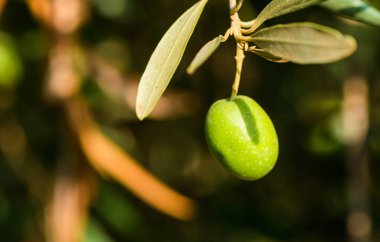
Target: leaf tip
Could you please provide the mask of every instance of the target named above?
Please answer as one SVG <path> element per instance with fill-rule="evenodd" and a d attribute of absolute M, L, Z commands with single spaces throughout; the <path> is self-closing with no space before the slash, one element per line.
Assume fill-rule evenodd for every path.
<path fill-rule="evenodd" d="M 347 57 L 353 54 L 357 49 L 357 43 L 355 38 L 349 35 L 345 35 L 344 38 L 345 38 L 346 48 L 347 49 L 346 56 Z"/>
<path fill-rule="evenodd" d="M 187 74 L 192 75 L 194 74 L 195 70 L 192 66 L 191 64 L 186 70 Z"/>
<path fill-rule="evenodd" d="M 347 40 L 347 41 L 349 45 L 352 49 L 352 53 L 353 52 L 357 49 L 357 43 L 355 38 L 351 36 L 346 36 Z"/>
<path fill-rule="evenodd" d="M 136 110 L 135 110 L 137 118 L 141 121 L 146 118 L 147 115 L 145 114 L 142 107 L 140 106 L 142 105 L 136 105 Z"/>

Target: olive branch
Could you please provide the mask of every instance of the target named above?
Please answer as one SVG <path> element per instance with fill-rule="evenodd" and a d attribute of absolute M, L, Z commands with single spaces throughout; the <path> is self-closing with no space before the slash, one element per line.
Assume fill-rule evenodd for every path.
<path fill-rule="evenodd" d="M 229 0 L 231 25 L 227 30 L 224 35 L 220 35 L 205 44 L 195 56 L 187 69 L 188 74 L 192 74 L 217 50 L 221 43 L 226 42 L 230 36 L 234 36 L 236 43 L 236 69 L 234 82 L 232 88 L 231 99 L 237 95 L 245 53 L 250 52 L 273 62 L 280 63 L 291 62 L 299 64 L 324 64 L 341 60 L 351 55 L 357 48 L 355 39 L 351 36 L 343 34 L 332 28 L 309 22 L 302 22 L 276 25 L 259 29 L 265 21 L 312 6 L 318 5 L 339 13 L 343 13 L 355 19 L 364 23 L 380 26 L 380 12 L 361 0 L 273 0 L 260 12 L 256 18 L 248 21 L 241 21 L 238 13 L 243 4 L 243 0 Z M 179 17 L 168 30 L 158 44 L 151 57 L 141 78 L 138 89 L 136 104 L 136 116 L 141 120 L 147 117 L 153 109 L 171 80 L 181 60 L 189 40 L 208 0 L 200 0 Z M 357 7 L 359 2 L 361 8 L 352 12 L 346 10 Z"/>

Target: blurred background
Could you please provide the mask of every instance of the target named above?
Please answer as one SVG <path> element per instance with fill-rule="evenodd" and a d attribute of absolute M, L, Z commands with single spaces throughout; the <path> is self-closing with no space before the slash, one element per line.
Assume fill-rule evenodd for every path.
<path fill-rule="evenodd" d="M 194 1 L 102 0 L 0 0 L 0 241 L 31 242 L 44 241 L 61 242 L 174 241 L 263 242 L 380 241 L 380 29 L 345 19 L 322 8 L 315 7 L 268 21 L 266 26 L 299 21 L 309 21 L 335 28 L 358 39 L 358 51 L 346 60 L 326 65 L 276 64 L 248 54 L 244 63 L 240 93 L 252 97 L 267 111 L 277 129 L 280 145 L 280 156 L 274 170 L 263 179 L 253 182 L 241 181 L 228 174 L 210 154 L 204 136 L 204 119 L 209 106 L 215 101 L 229 96 L 235 70 L 234 57 L 234 41 L 230 38 L 192 77 L 186 74 L 185 69 L 196 53 L 207 42 L 230 27 L 228 1 L 210 1 L 204 11 L 179 67 L 163 97 L 150 117 L 142 122 L 137 120 L 134 109 L 138 81 L 157 43 L 168 28 Z M 245 0 L 240 15 L 243 20 L 252 19 L 269 1 Z M 370 2 L 380 8 L 379 0 Z"/>

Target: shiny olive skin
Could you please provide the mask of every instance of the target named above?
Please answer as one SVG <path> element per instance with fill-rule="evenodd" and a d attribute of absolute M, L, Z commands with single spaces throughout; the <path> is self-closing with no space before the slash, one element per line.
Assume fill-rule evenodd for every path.
<path fill-rule="evenodd" d="M 211 106 L 206 116 L 205 131 L 207 141 L 210 149 L 214 155 L 231 173 L 240 178 L 246 180 L 256 180 L 261 178 L 271 171 L 277 160 L 279 149 L 277 134 L 271 120 L 263 109 L 253 100 L 249 97 L 239 95 L 232 99 L 225 99 L 217 101 Z"/>

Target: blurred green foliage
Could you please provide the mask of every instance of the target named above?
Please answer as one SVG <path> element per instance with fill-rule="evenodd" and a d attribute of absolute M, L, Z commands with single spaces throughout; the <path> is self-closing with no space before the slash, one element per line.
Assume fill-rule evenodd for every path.
<path fill-rule="evenodd" d="M 266 177 L 256 182 L 244 182 L 231 177 L 221 168 L 208 151 L 204 136 L 204 119 L 209 106 L 216 100 L 229 96 L 234 74 L 234 42 L 230 41 L 221 47 L 194 76 L 187 76 L 184 71 L 194 55 L 203 44 L 224 31 L 229 24 L 227 1 L 210 1 L 191 39 L 183 60 L 169 87 L 168 92 L 193 94 L 184 104 L 185 111 L 194 105 L 196 111 L 177 113 L 173 116 L 139 122 L 134 114 L 131 93 L 160 37 L 170 25 L 193 1 L 90 0 L 90 15 L 75 37 L 88 57 L 87 74 L 81 89 L 97 121 L 104 127 L 104 131 L 164 182 L 195 199 L 200 204 L 200 216 L 192 222 L 181 222 L 155 211 L 118 184 L 107 179 L 99 181 L 97 194 L 91 206 L 84 242 L 136 241 L 171 241 L 266 242 L 287 241 L 295 242 L 346 241 L 346 218 L 348 211 L 345 151 L 342 135 L 341 116 L 342 88 L 344 80 L 351 74 L 361 75 L 366 80 L 369 90 L 370 125 L 367 140 L 369 157 L 370 193 L 370 216 L 372 220 L 373 241 L 380 241 L 380 164 L 380 30 L 342 19 L 322 8 L 315 7 L 268 21 L 267 25 L 299 21 L 310 21 L 330 26 L 352 35 L 358 40 L 358 51 L 348 59 L 334 64 L 304 66 L 272 63 L 255 56 L 247 56 L 244 64 L 240 93 L 252 97 L 267 111 L 277 129 L 280 145 L 280 157 L 274 170 Z M 0 49 L 0 241 L 43 241 L 43 223 L 44 203 L 31 187 L 51 186 L 51 179 L 40 181 L 33 176 L 41 169 L 53 178 L 58 167 L 57 163 L 70 152 L 75 153 L 75 142 L 69 138 L 61 107 L 50 103 L 44 96 L 45 80 L 51 42 L 49 33 L 32 16 L 23 0 L 10 0 L 5 8 L 1 20 Z M 252 18 L 268 1 L 245 0 L 241 15 L 243 19 Z M 99 75 L 98 65 L 121 73 L 121 83 L 112 75 Z M 23 141 L 25 145 L 21 152 L 12 153 Z M 47 196 L 44 189 L 36 189 L 42 192 L 42 198 Z M 371 1 L 375 6 L 380 7 L 380 1 Z"/>

